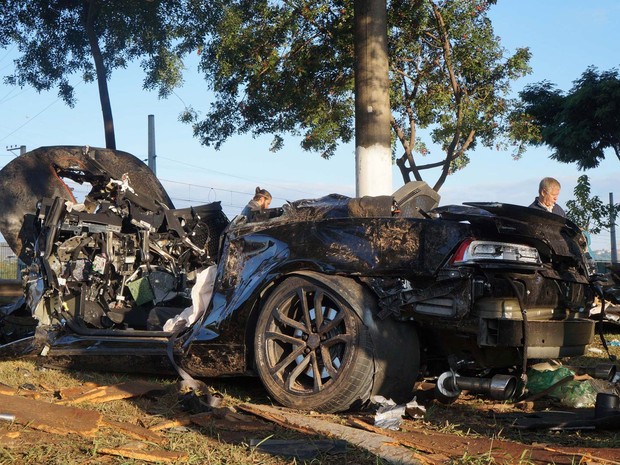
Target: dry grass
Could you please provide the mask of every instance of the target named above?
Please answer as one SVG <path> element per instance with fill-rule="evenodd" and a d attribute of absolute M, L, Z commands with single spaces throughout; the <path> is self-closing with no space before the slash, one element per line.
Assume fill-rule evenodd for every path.
<path fill-rule="evenodd" d="M 314 440 L 305 435 L 278 428 L 270 431 L 242 433 L 231 431 L 223 431 L 213 426 L 179 427 L 164 431 L 165 441 L 161 446 L 147 445 L 152 448 L 184 452 L 189 455 L 188 460 L 180 463 L 199 464 L 230 464 L 247 465 L 270 464 L 343 464 L 376 465 L 380 463 L 375 457 L 360 449 L 349 447 L 345 455 L 324 455 L 307 462 L 264 454 L 249 446 L 250 439 L 262 440 L 268 438 Z M 68 436 L 55 435 L 32 430 L 26 426 L 4 422 L 0 424 L 0 465 L 31 464 L 61 465 L 78 464 L 142 464 L 146 461 L 102 455 L 98 451 L 105 448 L 115 448 L 128 444 L 137 445 L 136 441 L 119 431 L 103 426 L 94 438 L 90 439 L 72 435 Z M 55 401 L 59 389 L 80 386 L 87 382 L 103 385 L 110 385 L 131 380 L 132 376 L 126 375 L 61 371 L 37 367 L 32 361 L 0 361 L 0 379 L 3 384 L 26 391 L 33 390 L 40 394 L 39 400 Z M 96 410 L 109 420 L 149 427 L 183 413 L 178 397 L 174 379 L 149 379 L 169 386 L 166 392 L 156 397 L 146 397 L 114 401 L 98 404 L 79 404 L 80 408 Z M 245 383 L 246 389 L 238 382 L 218 384 L 215 388 L 224 395 L 224 405 L 233 405 L 251 400 L 248 396 L 258 387 L 255 382 Z M 17 438 L 8 440 L 16 433 L 20 433 Z"/>
<path fill-rule="evenodd" d="M 227 464 L 250 465 L 265 464 L 326 465 L 339 464 L 376 465 L 384 463 L 374 455 L 349 445 L 346 455 L 320 455 L 311 461 L 279 457 L 261 453 L 248 445 L 251 439 L 303 439 L 311 442 L 315 438 L 279 428 L 263 432 L 244 432 L 225 430 L 208 424 L 204 426 L 181 427 L 163 431 L 165 442 L 159 447 L 169 451 L 183 451 L 190 457 L 183 463 L 198 464 Z M 615 447 L 620 441 L 618 432 L 609 431 L 545 433 L 520 430 L 514 428 L 493 411 L 493 402 L 470 396 L 464 396 L 452 405 L 430 404 L 425 420 L 408 421 L 415 427 L 462 436 L 512 440 L 525 444 L 546 444 L 587 447 Z M 119 431 L 103 426 L 94 438 L 88 439 L 76 436 L 62 436 L 43 433 L 21 425 L 2 422 L 0 426 L 0 465 L 17 464 L 80 464 L 142 464 L 148 462 L 103 455 L 98 451 L 104 448 L 115 448 L 135 441 Z M 102 385 L 116 384 L 134 379 L 130 375 L 87 372 L 61 371 L 37 367 L 32 361 L 20 360 L 0 362 L 0 382 L 24 391 L 33 390 L 40 394 L 40 400 L 54 401 L 60 389 L 91 383 Z M 136 424 L 147 428 L 164 420 L 173 418 L 183 412 L 178 398 L 175 379 L 148 378 L 147 381 L 162 383 L 169 388 L 155 397 L 144 397 L 97 404 L 80 403 L 80 407 L 99 411 L 108 420 Z M 233 406 L 243 402 L 270 403 L 258 380 L 237 380 L 232 381 L 217 381 L 212 387 L 224 396 L 224 405 Z M 606 354 L 590 353 L 564 362 L 574 366 L 592 366 L 608 361 Z M 493 464 L 493 457 L 489 455 L 471 456 L 466 454 L 450 463 L 459 464 Z M 606 332 L 606 340 L 620 339 L 620 329 L 616 328 Z M 530 463 L 527 454 L 519 458 L 518 464 L 526 465 Z M 611 354 L 620 357 L 620 347 L 610 347 Z M 592 347 L 603 348 L 597 337 Z M 20 433 L 17 438 L 8 440 L 14 433 Z M 510 405 L 506 405 L 506 412 L 514 411 Z"/>

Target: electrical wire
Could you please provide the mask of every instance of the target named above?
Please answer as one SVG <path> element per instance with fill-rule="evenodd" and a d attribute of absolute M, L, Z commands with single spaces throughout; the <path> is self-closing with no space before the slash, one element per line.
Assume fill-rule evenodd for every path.
<path fill-rule="evenodd" d="M 6 139 L 17 132 L 25 126 L 30 123 L 36 118 L 39 116 L 59 101 L 62 98 L 58 98 L 53 102 L 32 117 L 27 120 L 26 122 L 19 126 L 14 130 L 2 138 L 0 138 L 0 142 L 4 141 Z"/>
<path fill-rule="evenodd" d="M 228 173 L 210 169 L 205 167 L 188 163 L 179 161 L 165 156 L 157 155 L 157 158 L 165 159 L 174 163 L 216 174 L 248 181 L 254 182 L 256 180 L 246 177 L 244 177 Z M 266 184 L 268 184 L 283 190 L 286 190 L 299 193 L 308 196 L 313 194 L 309 192 L 296 189 L 286 186 L 275 184 L 270 182 Z M 248 194 L 249 193 L 239 192 L 238 193 Z M 249 194 L 254 196 L 254 193 Z M 282 200 L 287 200 L 285 199 L 279 199 Z"/>

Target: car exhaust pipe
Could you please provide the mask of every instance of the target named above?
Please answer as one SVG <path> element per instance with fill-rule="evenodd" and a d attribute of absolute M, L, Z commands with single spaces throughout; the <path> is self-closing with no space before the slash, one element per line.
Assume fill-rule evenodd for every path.
<path fill-rule="evenodd" d="M 575 368 L 569 367 L 568 368 L 572 369 L 579 374 L 586 374 L 594 378 L 608 381 L 612 381 L 616 375 L 617 369 L 615 364 L 608 363 L 604 363 L 591 367 L 579 367 Z"/>
<path fill-rule="evenodd" d="M 464 377 L 449 371 L 444 373 L 437 379 L 436 390 L 436 395 L 437 399 L 443 402 L 452 402 L 460 395 L 461 391 L 465 390 L 488 395 L 491 399 L 504 400 L 512 398 L 516 392 L 517 380 L 514 376 L 506 375 L 496 375 L 490 378 Z"/>
<path fill-rule="evenodd" d="M 615 377 L 617 370 L 616 364 L 600 364 L 595 367 L 591 376 L 598 379 L 604 379 L 602 380 L 612 381 Z"/>

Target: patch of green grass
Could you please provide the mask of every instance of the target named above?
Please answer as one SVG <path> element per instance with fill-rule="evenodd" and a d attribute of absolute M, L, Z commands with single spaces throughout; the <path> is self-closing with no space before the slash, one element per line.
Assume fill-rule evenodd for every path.
<path fill-rule="evenodd" d="M 483 454 L 473 455 L 466 453 L 461 457 L 453 459 L 448 462 L 449 465 L 492 465 L 508 463 L 504 457 L 498 462 L 493 455 L 491 450 Z M 510 460 L 511 465 L 534 465 L 536 462 L 531 461 L 531 452 L 524 449 L 520 456 Z"/>

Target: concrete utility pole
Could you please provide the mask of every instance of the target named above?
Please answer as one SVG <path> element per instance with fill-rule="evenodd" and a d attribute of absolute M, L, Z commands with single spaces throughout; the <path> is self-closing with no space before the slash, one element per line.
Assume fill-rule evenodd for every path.
<path fill-rule="evenodd" d="M 154 115 L 148 115 L 148 166 L 156 176 L 156 161 L 155 140 L 155 136 Z"/>
<path fill-rule="evenodd" d="M 11 147 L 7 146 L 6 149 L 7 151 L 11 151 L 11 152 L 18 149 L 19 148 L 19 154 L 20 156 L 25 154 L 26 152 L 26 147 L 25 145 L 21 145 L 18 147 L 16 146 Z"/>
<path fill-rule="evenodd" d="M 356 196 L 392 194 L 392 171 L 389 90 L 387 36 L 386 0 L 354 0 L 355 29 L 355 126 L 356 160 Z"/>
<path fill-rule="evenodd" d="M 610 213 L 610 227 L 611 249 L 611 263 L 617 263 L 618 261 L 616 239 L 615 223 L 617 218 L 616 212 L 613 211 L 614 202 L 613 199 L 613 193 L 609 192 L 609 204 L 612 209 Z"/>

